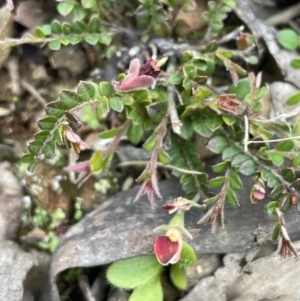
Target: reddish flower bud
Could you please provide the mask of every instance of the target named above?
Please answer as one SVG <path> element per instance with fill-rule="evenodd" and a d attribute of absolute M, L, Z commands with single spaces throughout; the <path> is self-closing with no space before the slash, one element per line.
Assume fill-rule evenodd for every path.
<path fill-rule="evenodd" d="M 170 203 L 166 204 L 165 204 L 161 206 L 162 208 L 168 211 L 175 209 L 177 207 L 173 204 Z"/>
<path fill-rule="evenodd" d="M 298 199 L 296 195 L 291 195 L 291 198 L 290 199 L 292 204 L 295 205 L 297 203 Z"/>
<path fill-rule="evenodd" d="M 254 184 L 251 190 L 250 197 L 251 202 L 253 203 L 257 203 L 265 198 L 265 194 L 266 194 L 264 182 L 259 178 L 257 181 L 258 182 Z"/>

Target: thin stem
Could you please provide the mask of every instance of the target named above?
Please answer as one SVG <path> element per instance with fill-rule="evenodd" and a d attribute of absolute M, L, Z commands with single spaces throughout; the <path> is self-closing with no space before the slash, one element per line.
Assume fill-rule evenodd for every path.
<path fill-rule="evenodd" d="M 167 169 L 178 171 L 185 174 L 200 175 L 203 173 L 201 172 L 180 168 L 172 165 L 165 165 L 159 162 L 157 162 L 157 166 L 159 167 L 163 167 Z M 117 164 L 117 167 L 138 166 L 146 166 L 148 165 L 148 161 L 142 161 L 136 160 L 138 161 L 128 161 Z"/>
<path fill-rule="evenodd" d="M 176 105 L 174 100 L 175 96 L 175 90 L 173 86 L 168 84 L 167 93 L 168 109 L 168 113 L 170 116 L 173 132 L 177 134 L 180 134 L 182 124 L 178 116 Z M 175 69 L 175 60 L 174 56 L 169 59 L 169 61 L 167 71 L 170 74 L 174 73 Z"/>
<path fill-rule="evenodd" d="M 114 152 L 116 149 L 121 139 L 128 129 L 131 124 L 131 121 L 129 120 L 127 120 L 123 125 L 121 129 L 118 133 L 113 140 L 103 152 L 103 156 L 105 157 L 107 155 L 112 151 Z"/>
<path fill-rule="evenodd" d="M 249 123 L 248 118 L 245 114 L 244 116 L 245 126 L 245 131 L 244 146 L 245 151 L 248 152 L 249 136 Z"/>
<path fill-rule="evenodd" d="M 258 144 L 265 143 L 278 142 L 290 140 L 296 139 L 300 139 L 300 136 L 292 136 L 294 137 L 290 137 L 278 139 L 269 140 L 259 141 L 248 141 L 247 145 L 248 143 L 248 145 L 251 144 Z"/>

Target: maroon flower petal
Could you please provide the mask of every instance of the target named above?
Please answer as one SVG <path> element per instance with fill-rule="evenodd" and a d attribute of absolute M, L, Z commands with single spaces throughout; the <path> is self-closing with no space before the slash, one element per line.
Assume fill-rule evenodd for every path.
<path fill-rule="evenodd" d="M 154 79 L 158 76 L 161 71 L 159 67 L 156 66 L 156 63 L 159 61 L 157 60 L 149 60 L 151 61 L 147 61 L 141 68 L 139 75 L 147 75 L 153 77 Z"/>
<path fill-rule="evenodd" d="M 160 263 L 160 264 L 165 265 L 169 264 L 170 262 L 175 263 L 174 261 L 174 257 L 176 257 L 176 262 L 179 258 L 177 260 L 177 256 L 180 250 L 180 242 L 178 241 L 173 241 L 167 236 L 160 236 L 156 238 L 154 248 L 157 259 Z"/>

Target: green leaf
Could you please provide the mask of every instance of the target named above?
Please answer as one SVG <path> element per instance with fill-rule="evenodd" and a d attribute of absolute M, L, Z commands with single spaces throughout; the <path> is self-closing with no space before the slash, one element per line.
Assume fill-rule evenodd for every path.
<path fill-rule="evenodd" d="M 51 158 L 55 155 L 56 151 L 56 145 L 55 141 L 50 141 L 46 146 L 44 150 L 44 154 L 46 158 Z"/>
<path fill-rule="evenodd" d="M 292 68 L 296 69 L 300 69 L 300 58 L 296 58 L 296 59 L 291 60 L 290 65 Z"/>
<path fill-rule="evenodd" d="M 99 42 L 99 35 L 97 34 L 90 34 L 86 36 L 85 35 L 84 39 L 87 43 L 94 46 L 95 45 Z"/>
<path fill-rule="evenodd" d="M 100 92 L 101 96 L 111 97 L 113 95 L 114 91 L 114 89 L 112 85 L 108 82 L 101 82 L 99 86 L 100 86 Z"/>
<path fill-rule="evenodd" d="M 156 144 L 156 137 L 155 135 L 151 135 L 143 145 L 143 149 L 147 152 L 149 152 L 153 150 Z"/>
<path fill-rule="evenodd" d="M 72 26 L 70 24 L 66 23 L 64 23 L 62 29 L 63 29 L 63 33 L 66 35 L 70 35 L 72 32 Z M 69 39 L 68 41 L 70 42 Z"/>
<path fill-rule="evenodd" d="M 75 45 L 81 42 L 83 39 L 84 38 L 80 37 L 72 35 L 72 36 L 69 37 L 69 40 L 70 44 Z"/>
<path fill-rule="evenodd" d="M 234 0 L 224 0 L 224 3 L 228 6 L 232 8 L 235 7 L 236 3 L 236 1 Z"/>
<path fill-rule="evenodd" d="M 123 103 L 122 98 L 115 96 L 117 97 L 113 97 L 109 98 L 109 105 L 111 109 L 118 112 L 122 112 L 124 108 L 124 104 Z"/>
<path fill-rule="evenodd" d="M 193 120 L 192 124 L 194 131 L 204 137 L 210 137 L 212 133 L 212 132 L 208 127 L 206 124 L 204 119 L 202 118 L 198 118 Z"/>
<path fill-rule="evenodd" d="M 213 31 L 218 31 L 223 28 L 223 24 L 221 20 L 214 19 L 211 23 L 212 24 L 210 24 Z"/>
<path fill-rule="evenodd" d="M 210 140 L 207 146 L 208 149 L 217 154 L 221 154 L 228 145 L 228 143 L 225 137 L 221 136 L 216 136 L 211 139 Z"/>
<path fill-rule="evenodd" d="M 193 61 L 193 62 L 197 69 L 204 71 L 206 71 L 208 67 L 207 61 L 202 59 L 196 59 L 194 60 Z"/>
<path fill-rule="evenodd" d="M 235 156 L 234 157 L 231 163 L 232 166 L 235 167 L 240 167 L 242 163 L 250 159 L 249 156 L 248 156 L 243 153 L 240 153 Z"/>
<path fill-rule="evenodd" d="M 277 221 L 274 226 L 273 229 L 272 236 L 272 240 L 276 240 L 277 239 L 279 235 L 280 225 L 278 221 Z"/>
<path fill-rule="evenodd" d="M 86 15 L 86 11 L 79 5 L 75 5 L 74 10 L 73 8 L 73 12 L 75 19 L 80 20 L 82 20 Z"/>
<path fill-rule="evenodd" d="M 230 126 L 234 124 L 236 122 L 236 118 L 232 116 L 223 115 L 222 118 L 225 123 Z"/>
<path fill-rule="evenodd" d="M 183 119 L 182 121 L 182 125 L 180 129 L 181 133 L 180 131 L 180 136 L 184 138 L 185 139 L 190 139 L 193 134 L 193 130 L 192 121 L 189 119 Z"/>
<path fill-rule="evenodd" d="M 218 4 L 214 1 L 209 1 L 208 4 L 208 11 L 212 14 L 215 12 L 217 5 Z"/>
<path fill-rule="evenodd" d="M 279 205 L 278 201 L 272 201 L 268 203 L 265 207 L 265 209 L 266 213 L 274 215 L 275 213 L 276 215 L 276 210 L 279 206 Z"/>
<path fill-rule="evenodd" d="M 263 181 L 267 181 L 267 186 L 271 188 L 272 188 L 276 187 L 279 183 L 279 180 L 270 172 L 264 168 L 263 168 L 261 173 Z"/>
<path fill-rule="evenodd" d="M 62 90 L 59 95 L 60 101 L 61 102 L 57 102 L 57 108 L 60 108 L 64 110 L 68 110 L 74 108 L 84 101 L 83 100 L 77 92 L 69 90 Z"/>
<path fill-rule="evenodd" d="M 35 140 L 31 142 L 30 142 L 28 146 L 28 148 L 29 152 L 35 155 L 38 153 L 43 145 L 43 141 L 41 140 Z"/>
<path fill-rule="evenodd" d="M 159 148 L 158 151 L 158 156 L 159 160 L 162 164 L 167 165 L 171 162 L 171 158 L 170 157 L 167 153 L 163 148 Z"/>
<path fill-rule="evenodd" d="M 293 158 L 292 165 L 293 167 L 297 167 L 300 166 L 300 153 L 299 153 Z"/>
<path fill-rule="evenodd" d="M 101 27 L 101 22 L 99 18 L 95 16 L 93 16 L 89 23 L 87 28 L 89 33 L 95 33 L 99 32 L 99 31 Z"/>
<path fill-rule="evenodd" d="M 35 134 L 34 136 L 36 140 L 38 140 L 45 141 L 50 134 L 50 131 L 48 130 L 45 130 L 41 131 Z"/>
<path fill-rule="evenodd" d="M 220 196 L 218 195 L 211 198 L 207 199 L 206 199 L 202 202 L 206 205 L 208 206 L 206 207 L 209 207 L 216 203 L 220 198 Z"/>
<path fill-rule="evenodd" d="M 207 126 L 211 131 L 215 131 L 222 126 L 223 122 L 222 117 L 218 115 L 213 115 L 215 116 L 212 116 L 205 118 L 205 123 Z"/>
<path fill-rule="evenodd" d="M 38 122 L 39 127 L 43 130 L 51 130 L 55 127 L 57 120 L 58 119 L 54 116 L 47 116 L 43 118 Z"/>
<path fill-rule="evenodd" d="M 97 2 L 95 1 L 97 0 L 81 0 L 81 3 L 84 9 L 85 7 L 86 9 L 96 7 Z"/>
<path fill-rule="evenodd" d="M 258 91 L 256 95 L 256 100 L 260 100 L 262 97 L 266 95 L 266 93 L 270 90 L 266 87 L 261 87 Z"/>
<path fill-rule="evenodd" d="M 281 166 L 282 165 L 284 161 L 284 157 L 280 154 L 274 153 L 269 153 L 268 156 L 268 158 L 272 161 L 274 165 L 279 166 Z"/>
<path fill-rule="evenodd" d="M 55 20 L 51 23 L 51 30 L 53 34 L 61 34 L 62 32 L 62 25 L 59 21 Z"/>
<path fill-rule="evenodd" d="M 112 36 L 108 34 L 100 34 L 99 37 L 99 41 L 101 44 L 108 45 L 110 44 L 112 40 Z"/>
<path fill-rule="evenodd" d="M 96 91 L 96 89 L 93 83 L 86 82 L 81 80 L 77 90 L 78 95 L 85 101 L 91 100 L 95 97 Z"/>
<path fill-rule="evenodd" d="M 92 156 L 90 160 L 90 167 L 92 172 L 96 172 L 101 170 L 103 167 L 103 154 L 101 150 L 97 150 Z"/>
<path fill-rule="evenodd" d="M 214 40 L 212 41 L 207 45 L 205 50 L 207 51 L 205 52 L 211 52 L 211 53 L 216 51 L 218 48 L 218 43 Z"/>
<path fill-rule="evenodd" d="M 28 163 L 32 162 L 34 158 L 34 154 L 29 153 L 24 155 L 21 157 L 21 162 L 24 163 Z"/>
<path fill-rule="evenodd" d="M 279 199 L 281 195 L 283 190 L 283 186 L 281 184 L 277 184 L 279 185 L 276 185 L 269 195 L 269 197 L 273 200 L 277 200 Z"/>
<path fill-rule="evenodd" d="M 255 113 L 260 112 L 262 110 L 263 106 L 261 102 L 258 102 L 253 105 L 255 106 L 252 106 L 252 112 Z"/>
<path fill-rule="evenodd" d="M 286 100 L 286 104 L 291 106 L 294 105 L 298 104 L 300 101 L 300 91 L 298 91 L 294 93 Z"/>
<path fill-rule="evenodd" d="M 191 267 L 195 265 L 197 261 L 197 256 L 193 247 L 189 244 L 185 242 L 183 242 L 181 254 L 180 258 L 177 264 L 178 264 L 183 267 Z"/>
<path fill-rule="evenodd" d="M 29 172 L 33 172 L 37 167 L 39 163 L 39 161 L 37 160 L 32 161 L 28 166 L 27 169 Z"/>
<path fill-rule="evenodd" d="M 229 88 L 229 93 L 235 93 L 238 100 L 244 100 L 247 94 L 251 93 L 251 87 L 248 78 L 243 78 L 238 81 L 236 85 L 231 85 Z"/>
<path fill-rule="evenodd" d="M 127 132 L 128 139 L 134 144 L 137 144 L 141 139 L 143 135 L 143 127 L 140 125 L 134 125 L 132 124 L 129 128 Z"/>
<path fill-rule="evenodd" d="M 257 166 L 255 162 L 251 159 L 248 160 L 244 162 L 243 162 L 239 169 L 239 172 L 247 176 L 251 176 L 255 174 L 257 170 Z"/>
<path fill-rule="evenodd" d="M 213 188 L 217 188 L 221 186 L 225 183 L 226 179 L 226 177 L 224 176 L 219 176 L 221 177 L 217 177 L 210 180 L 208 182 L 209 187 Z"/>
<path fill-rule="evenodd" d="M 283 198 L 280 203 L 280 210 L 283 212 L 287 212 L 289 209 L 290 211 L 290 209 L 292 205 L 290 197 L 290 195 L 284 197 Z"/>
<path fill-rule="evenodd" d="M 220 173 L 225 171 L 228 167 L 228 163 L 226 162 L 222 162 L 218 164 L 212 166 L 212 169 L 214 173 Z"/>
<path fill-rule="evenodd" d="M 297 33 L 294 30 L 290 29 L 283 29 L 279 31 L 277 35 L 278 42 L 284 47 L 290 50 L 296 50 L 299 44 L 299 37 Z"/>
<path fill-rule="evenodd" d="M 48 47 L 52 50 L 59 50 L 61 46 L 61 44 L 60 40 L 53 40 L 55 41 L 51 41 L 48 45 Z"/>
<path fill-rule="evenodd" d="M 47 34 L 45 32 L 43 29 L 44 28 L 38 27 L 37 27 L 35 31 L 35 33 L 38 37 L 43 38 L 45 38 Z M 50 31 L 51 33 L 51 28 Z"/>
<path fill-rule="evenodd" d="M 77 22 L 76 20 L 73 24 L 73 29 L 74 33 L 79 34 L 81 34 L 85 32 L 86 30 L 86 25 L 82 22 L 77 20 Z"/>
<path fill-rule="evenodd" d="M 124 105 L 129 105 L 129 106 L 133 104 L 134 102 L 134 100 L 132 96 L 128 94 L 125 94 L 120 97 Z"/>
<path fill-rule="evenodd" d="M 281 174 L 284 179 L 285 180 L 289 182 L 293 182 L 294 181 L 296 177 L 295 172 L 292 168 L 282 168 L 280 172 Z"/>
<path fill-rule="evenodd" d="M 234 190 L 239 190 L 243 188 L 243 184 L 240 178 L 237 173 L 238 172 L 236 172 L 232 170 L 230 174 L 230 187 Z"/>
<path fill-rule="evenodd" d="M 195 92 L 193 96 L 193 101 L 199 101 L 207 98 L 211 93 L 210 89 L 207 88 L 203 86 L 201 87 L 199 87 Z"/>
<path fill-rule="evenodd" d="M 283 141 L 279 142 L 276 146 L 276 149 L 280 151 L 284 151 L 286 152 L 292 150 L 294 147 L 294 142 L 291 140 L 285 140 L 287 141 Z"/>
<path fill-rule="evenodd" d="M 174 286 L 180 290 L 185 290 L 187 287 L 187 279 L 185 273 L 185 269 L 178 264 L 173 264 L 175 265 L 171 265 L 170 272 L 170 277 L 172 282 Z"/>
<path fill-rule="evenodd" d="M 72 11 L 74 7 L 74 3 L 72 2 L 61 2 L 57 5 L 57 9 L 59 13 L 63 16 L 66 16 L 67 15 Z"/>
<path fill-rule="evenodd" d="M 226 195 L 226 200 L 228 204 L 232 207 L 234 207 L 234 208 L 239 206 L 238 200 L 237 199 L 235 193 L 231 187 L 228 187 Z"/>
<path fill-rule="evenodd" d="M 121 128 L 122 127 L 118 127 L 105 131 L 101 133 L 100 133 L 99 137 L 102 139 L 108 139 L 114 137 L 120 132 Z"/>
<path fill-rule="evenodd" d="M 142 301 L 140 300 L 147 301 L 163 301 L 163 292 L 161 283 L 160 278 L 161 277 L 157 276 L 153 279 L 152 279 L 145 284 L 137 287 L 133 291 L 128 301 Z"/>
<path fill-rule="evenodd" d="M 177 85 L 182 83 L 183 79 L 180 73 L 178 72 L 176 72 L 172 74 L 169 78 L 169 83 L 174 84 L 172 85 Z"/>
<path fill-rule="evenodd" d="M 97 107 L 97 114 L 102 117 L 106 115 L 109 111 L 109 107 L 107 98 L 106 96 L 102 96 L 100 99 L 99 103 Z"/>
<path fill-rule="evenodd" d="M 115 286 L 120 288 L 127 289 L 133 289 L 139 286 L 144 285 L 160 273 L 162 267 L 159 263 L 154 255 L 141 255 L 139 256 L 114 262 L 108 269 L 107 272 L 107 278 L 110 283 Z"/>
<path fill-rule="evenodd" d="M 237 155 L 241 152 L 240 151 L 237 147 L 233 146 L 230 146 L 226 147 L 222 153 L 222 160 L 225 161 L 232 161 L 236 155 Z"/>

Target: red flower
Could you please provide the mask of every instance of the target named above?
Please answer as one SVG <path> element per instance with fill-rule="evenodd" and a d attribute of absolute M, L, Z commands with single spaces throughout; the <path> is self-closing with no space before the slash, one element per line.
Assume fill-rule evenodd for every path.
<path fill-rule="evenodd" d="M 157 259 L 162 265 L 175 264 L 180 258 L 182 247 L 182 236 L 180 232 L 178 230 L 174 229 L 170 229 L 165 236 L 161 236 L 157 237 L 155 241 L 154 248 Z"/>
<path fill-rule="evenodd" d="M 184 227 L 184 212 L 180 212 L 173 216 L 173 217 L 168 225 L 159 226 L 159 227 L 153 230 L 156 232 L 167 231 L 166 235 L 157 237 L 154 244 L 154 249 L 157 259 L 162 265 L 175 264 L 180 259 L 182 248 L 183 240 L 182 238 L 183 234 L 190 239 L 192 239 L 191 235 Z"/>
<path fill-rule="evenodd" d="M 128 73 L 125 78 L 121 82 L 113 81 L 112 83 L 117 91 L 122 92 L 126 92 L 138 89 L 151 87 L 154 83 L 156 78 L 160 72 L 161 61 L 153 60 L 147 61 L 140 69 L 140 63 L 138 59 L 133 59 L 130 64 L 129 68 Z"/>

